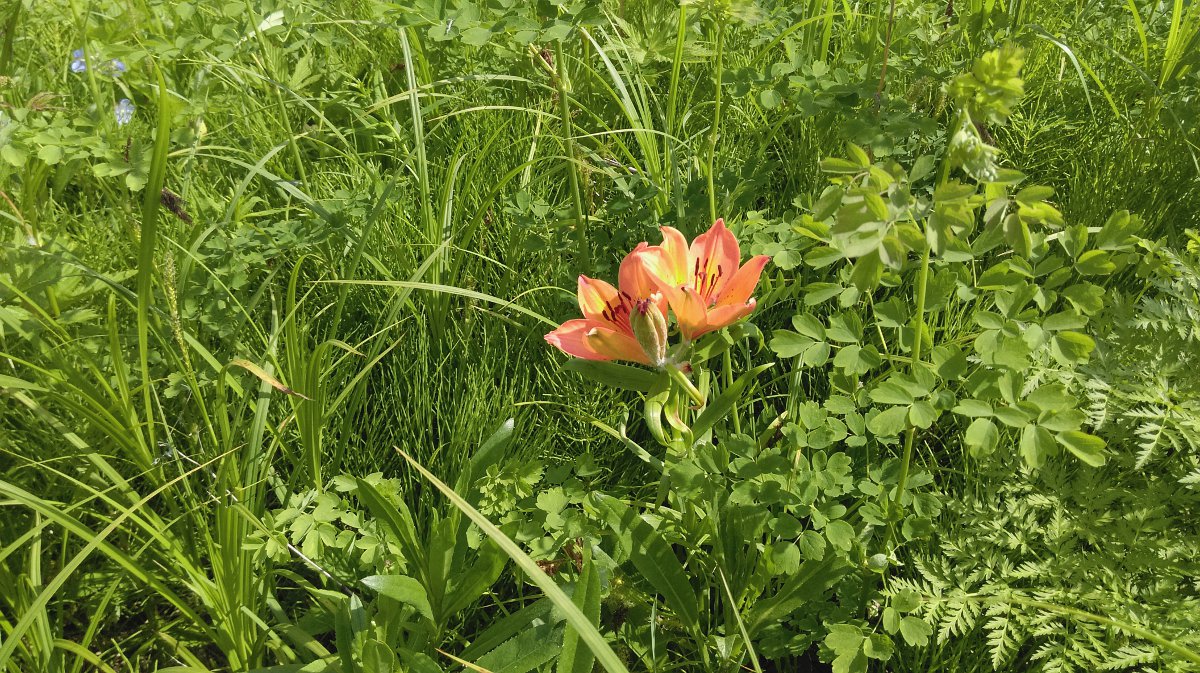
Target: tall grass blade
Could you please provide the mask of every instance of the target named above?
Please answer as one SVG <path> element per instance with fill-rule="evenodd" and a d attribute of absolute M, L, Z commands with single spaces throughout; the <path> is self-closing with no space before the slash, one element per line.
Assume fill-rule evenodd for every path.
<path fill-rule="evenodd" d="M 447 497 L 453 505 L 473 522 L 507 554 L 535 585 L 539 587 L 565 617 L 570 627 L 576 630 L 580 638 L 608 673 L 629 673 L 627 669 L 591 620 L 541 568 L 517 544 L 464 499 L 404 451 L 397 448 L 399 454 L 428 481 Z"/>

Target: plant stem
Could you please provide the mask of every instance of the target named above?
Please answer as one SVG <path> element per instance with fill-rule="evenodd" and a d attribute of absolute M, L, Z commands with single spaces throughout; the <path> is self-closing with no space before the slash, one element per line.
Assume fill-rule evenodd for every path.
<path fill-rule="evenodd" d="M 722 364 L 724 372 L 724 379 L 725 389 L 731 388 L 734 383 L 734 379 L 731 354 L 729 349 L 726 349 L 722 355 Z M 731 416 L 734 432 L 740 434 L 741 430 L 740 417 L 735 404 L 731 410 Z"/>
<path fill-rule="evenodd" d="M 678 367 L 671 365 L 667 365 L 666 370 L 671 379 L 681 387 L 697 404 L 702 405 L 706 404 L 706 399 L 703 395 Z"/>
<path fill-rule="evenodd" d="M 886 81 L 886 77 L 892 39 L 895 18 L 896 0 L 891 0 L 882 61 L 880 77 L 875 95 L 876 112 L 880 109 L 882 96 Z"/>
<path fill-rule="evenodd" d="M 926 243 L 922 258 L 922 265 L 919 272 L 917 284 L 916 309 L 912 327 L 914 333 L 911 354 L 911 371 L 915 372 L 920 365 L 924 336 L 925 323 L 924 318 L 931 247 Z M 900 472 L 895 503 L 900 502 L 907 484 L 916 432 L 916 426 L 909 423 L 906 433 Z"/>
<path fill-rule="evenodd" d="M 683 215 L 683 201 L 679 198 L 681 189 L 678 178 L 679 172 L 672 155 L 674 155 L 672 141 L 678 130 L 676 114 L 679 84 L 686 33 L 686 5 L 680 4 L 678 11 L 678 20 L 676 41 L 669 88 L 666 119 L 666 125 L 667 137 L 663 139 L 664 145 L 665 164 L 670 172 L 672 182 L 671 187 L 671 192 L 664 191 L 664 198 L 675 197 L 677 214 L 681 219 Z"/>
<path fill-rule="evenodd" d="M 563 138 L 568 159 L 568 176 L 572 196 L 573 216 L 575 220 L 578 243 L 578 267 L 587 272 L 591 271 L 590 251 L 587 231 L 588 227 L 587 218 L 585 213 L 576 160 L 577 155 L 575 147 L 573 125 L 571 121 L 568 94 L 567 74 L 561 40 L 555 43 L 555 69 L 559 109 L 563 130 Z"/>
<path fill-rule="evenodd" d="M 714 116 L 711 128 L 707 166 L 707 183 L 710 211 L 710 221 L 714 221 L 718 218 L 714 183 L 714 169 L 716 148 L 721 117 L 722 85 L 723 75 L 723 61 L 725 22 L 718 16 L 717 23 L 717 31 L 715 78 Z"/>

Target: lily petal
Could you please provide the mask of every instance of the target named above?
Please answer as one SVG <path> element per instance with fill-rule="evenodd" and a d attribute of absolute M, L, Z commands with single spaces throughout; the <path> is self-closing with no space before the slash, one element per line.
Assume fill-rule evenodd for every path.
<path fill-rule="evenodd" d="M 602 325 L 594 325 L 586 334 L 585 339 L 588 346 L 600 355 L 600 359 L 613 360 L 625 360 L 650 365 L 650 359 L 635 338 L 629 335 Z"/>
<path fill-rule="evenodd" d="M 618 273 L 620 293 L 632 304 L 644 299 L 651 299 L 665 315 L 667 307 L 665 299 L 661 294 L 653 273 L 650 269 L 649 258 L 652 254 L 647 243 L 642 242 L 622 260 Z"/>
<path fill-rule="evenodd" d="M 740 249 L 736 238 L 730 230 L 726 228 L 722 219 L 717 219 L 709 230 L 694 239 L 689 252 L 689 262 L 692 268 L 688 270 L 692 275 L 692 286 L 709 302 L 720 293 L 740 264 Z"/>
<path fill-rule="evenodd" d="M 687 283 L 692 270 L 689 264 L 689 247 L 686 239 L 682 233 L 670 226 L 664 226 L 659 228 L 663 235 L 663 240 L 660 246 L 655 246 L 660 256 L 659 274 L 663 280 L 669 280 L 672 285 L 678 287 Z"/>
<path fill-rule="evenodd" d="M 583 315 L 589 320 L 612 327 L 628 329 L 628 312 L 627 307 L 622 301 L 618 290 L 606 281 L 590 278 L 584 275 L 580 275 L 578 281 L 578 302 Z"/>
<path fill-rule="evenodd" d="M 722 328 L 735 323 L 752 313 L 756 306 L 756 300 L 750 299 L 749 301 L 739 304 L 719 306 L 709 310 L 707 316 L 706 332 Z"/>
<path fill-rule="evenodd" d="M 649 365 L 649 360 L 636 340 L 600 322 L 583 319 L 576 319 L 568 321 L 553 331 L 545 335 L 545 340 L 570 355 L 589 360 L 627 360 Z"/>
<path fill-rule="evenodd" d="M 689 341 L 695 339 L 714 328 L 709 327 L 708 310 L 702 296 L 689 286 L 667 294 L 670 305 L 675 314 L 678 326 L 683 337 Z"/>
<path fill-rule="evenodd" d="M 716 306 L 739 305 L 745 304 L 753 293 L 759 281 L 765 265 L 770 261 L 770 256 L 760 255 L 750 259 L 725 283 L 716 299 Z"/>

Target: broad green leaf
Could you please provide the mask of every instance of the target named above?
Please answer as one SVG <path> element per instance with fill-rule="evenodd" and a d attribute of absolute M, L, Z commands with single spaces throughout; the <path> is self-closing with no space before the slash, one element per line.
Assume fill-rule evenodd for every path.
<path fill-rule="evenodd" d="M 967 372 L 968 362 L 964 353 L 956 346 L 936 346 L 931 353 L 931 358 L 935 366 L 937 375 L 945 381 L 952 381 L 957 379 Z"/>
<path fill-rule="evenodd" d="M 1066 431 L 1058 434 L 1057 438 L 1059 442 L 1084 463 L 1094 467 L 1102 466 L 1107 460 L 1103 453 L 1106 443 L 1099 437 L 1078 431 Z"/>
<path fill-rule="evenodd" d="M 1094 315 L 1103 309 L 1105 304 L 1105 296 L 1103 288 L 1091 283 L 1084 282 L 1063 288 L 1062 294 L 1076 309 L 1088 315 Z"/>
<path fill-rule="evenodd" d="M 964 440 L 973 455 L 977 457 L 990 454 L 998 444 L 999 434 L 997 427 L 989 418 L 976 418 L 968 427 L 964 435 Z"/>
<path fill-rule="evenodd" d="M 629 553 L 630 560 L 645 579 L 663 597 L 664 601 L 686 628 L 693 629 L 699 628 L 699 616 L 698 599 L 687 574 L 672 548 L 650 524 L 643 519 L 632 509 L 611 496 L 595 494 L 593 500 L 605 520 L 614 531 L 626 535 L 631 546 Z"/>
<path fill-rule="evenodd" d="M 891 604 L 894 609 L 902 613 L 910 612 L 918 608 L 920 604 L 921 598 L 920 594 L 913 590 L 909 589 L 903 589 L 893 596 Z"/>
<path fill-rule="evenodd" d="M 564 368 L 574 371 L 595 382 L 618 388 L 640 392 L 649 392 L 663 375 L 659 372 L 652 371 L 631 366 L 610 362 L 572 358 L 565 363 Z"/>
<path fill-rule="evenodd" d="M 859 257 L 852 266 L 851 281 L 861 292 L 870 292 L 878 286 L 884 271 L 884 265 L 877 250 Z"/>
<path fill-rule="evenodd" d="M 1130 236 L 1143 227 L 1140 217 L 1131 214 L 1124 209 L 1113 213 L 1097 235 L 1095 242 L 1096 247 L 1102 250 L 1117 250 L 1125 247 L 1128 243 Z"/>
<path fill-rule="evenodd" d="M 1054 190 L 1052 187 L 1040 185 L 1032 185 L 1023 188 L 1016 193 L 1013 198 L 1020 203 L 1027 205 L 1032 205 L 1050 198 L 1054 195 Z"/>
<path fill-rule="evenodd" d="M 848 344 L 855 344 L 861 341 L 862 335 L 862 324 L 860 319 L 855 315 L 848 313 L 840 313 L 831 318 L 826 334 L 827 338 L 836 342 Z"/>
<path fill-rule="evenodd" d="M 815 341 L 824 341 L 826 334 L 824 327 L 817 318 L 810 314 L 797 314 L 793 316 L 792 322 L 795 331 Z M 841 289 L 834 286 L 837 290 Z"/>
<path fill-rule="evenodd" d="M 971 398 L 960 400 L 956 406 L 952 409 L 952 412 L 959 415 L 969 417 L 990 417 L 993 413 L 993 409 L 990 403 Z"/>
<path fill-rule="evenodd" d="M 801 551 L 797 545 L 787 540 L 781 540 L 767 546 L 765 555 L 773 575 L 791 575 L 796 573 L 799 569 L 802 558 Z"/>
<path fill-rule="evenodd" d="M 830 283 L 813 283 L 806 286 L 803 291 L 806 306 L 816 306 L 838 296 L 844 289 L 841 285 Z M 799 332 L 804 333 L 800 326 L 794 324 Z M 824 335 L 824 327 L 821 328 L 822 335 Z"/>
<path fill-rule="evenodd" d="M 873 434 L 884 437 L 898 436 L 907 428 L 909 408 L 905 406 L 893 406 L 877 414 L 868 421 L 867 427 Z"/>
<path fill-rule="evenodd" d="M 1040 386 L 1026 397 L 1025 401 L 1034 404 L 1040 411 L 1061 411 L 1075 407 L 1076 400 L 1067 391 L 1064 385 L 1055 383 Z"/>
<path fill-rule="evenodd" d="M 871 633 L 863 643 L 863 653 L 869 658 L 881 661 L 888 661 L 892 656 L 894 652 L 894 647 L 890 638 L 883 634 L 875 633 Z"/>
<path fill-rule="evenodd" d="M 788 330 L 775 330 L 769 347 L 778 355 L 783 358 L 793 358 L 801 355 L 817 342 L 807 337 Z"/>
<path fill-rule="evenodd" d="M 915 183 L 932 174 L 936 166 L 936 159 L 930 155 L 922 155 L 916 159 L 909 173 L 909 181 Z"/>
<path fill-rule="evenodd" d="M 1065 431 L 1078 430 L 1087 419 L 1086 414 L 1079 410 L 1075 409 L 1068 409 L 1062 411 L 1039 415 L 1038 424 L 1054 432 L 1061 432 Z"/>
<path fill-rule="evenodd" d="M 808 367 L 818 367 L 823 365 L 828 362 L 830 354 L 831 348 L 829 344 L 824 342 L 815 343 L 803 353 L 801 359 L 804 365 Z"/>
<path fill-rule="evenodd" d="M 495 673 L 531 673 L 539 669 L 560 654 L 565 631 L 561 621 L 556 620 L 533 625 L 517 633 L 511 638 L 474 661 L 481 669 Z"/>
<path fill-rule="evenodd" d="M 1017 370 L 1023 370 L 1027 365 L 1031 349 L 1021 337 L 1007 337 L 997 330 L 986 330 L 973 343 L 984 364 L 1002 366 Z"/>
<path fill-rule="evenodd" d="M 826 536 L 833 547 L 844 552 L 849 550 L 853 545 L 855 537 L 855 532 L 852 526 L 845 521 L 839 519 L 830 522 L 825 529 Z"/>
<path fill-rule="evenodd" d="M 1043 466 L 1047 458 L 1057 451 L 1054 437 L 1049 431 L 1034 424 L 1029 424 L 1023 429 L 1020 442 L 1020 451 L 1025 464 L 1031 468 L 1039 468 Z"/>
<path fill-rule="evenodd" d="M 853 175 L 861 172 L 865 168 L 852 161 L 835 157 L 829 157 L 820 161 L 820 169 L 824 172 L 832 174 L 844 174 Z"/>
<path fill-rule="evenodd" d="M 932 628 L 922 619 L 912 616 L 904 616 L 900 622 L 900 632 L 906 643 L 912 646 L 923 647 L 928 643 L 929 638 L 932 634 Z"/>
<path fill-rule="evenodd" d="M 986 329 L 998 330 L 1004 328 L 1007 323 L 1006 319 L 1002 316 L 996 313 L 989 311 L 980 311 L 974 314 L 974 319 L 977 324 Z"/>
<path fill-rule="evenodd" d="M 901 615 L 894 607 L 887 607 L 883 609 L 882 618 L 882 622 L 885 630 L 889 633 L 893 634 L 898 631 L 901 617 Z"/>
<path fill-rule="evenodd" d="M 878 403 L 885 404 L 911 404 L 914 400 L 913 394 L 909 392 L 906 388 L 894 380 L 888 380 L 877 386 L 871 390 L 869 395 L 872 400 Z"/>
<path fill-rule="evenodd" d="M 411 577 L 400 575 L 374 575 L 362 579 L 361 583 L 369 588 L 386 597 L 416 608 L 420 614 L 424 616 L 432 622 L 434 618 L 425 590 L 419 581 Z"/>
<path fill-rule="evenodd" d="M 922 429 L 929 429 L 940 414 L 927 400 L 919 400 L 910 407 L 908 417 L 909 421 L 915 426 Z"/>
<path fill-rule="evenodd" d="M 825 551 L 825 539 L 821 534 L 813 530 L 806 530 L 800 535 L 798 543 L 801 552 L 806 559 L 810 560 L 819 561 L 823 559 Z"/>
<path fill-rule="evenodd" d="M 772 596 L 759 600 L 747 612 L 746 624 L 749 632 L 753 637 L 791 615 L 807 603 L 818 600 L 846 574 L 847 567 L 844 561 L 836 554 L 826 554 L 822 561 L 806 560 L 796 574 L 789 577 Z"/>
<path fill-rule="evenodd" d="M 1011 427 L 1018 428 L 1024 427 L 1030 420 L 1030 416 L 1023 411 L 1014 407 L 996 407 L 992 415 L 998 420 Z"/>
<path fill-rule="evenodd" d="M 832 663 L 831 669 L 832 673 L 866 673 L 868 669 L 868 659 L 861 649 L 853 653 L 848 653 L 837 656 Z"/>
<path fill-rule="evenodd" d="M 0 148 L 0 159 L 2 159 L 10 165 L 18 168 L 24 166 L 29 153 L 22 147 L 9 143 Z"/>
<path fill-rule="evenodd" d="M 1110 252 L 1102 250 L 1089 250 L 1081 255 L 1075 264 L 1076 271 L 1083 275 L 1107 275 L 1112 273 L 1116 268 L 1116 264 L 1112 261 Z"/>
<path fill-rule="evenodd" d="M 492 31 L 488 28 L 483 26 L 474 26 L 462 32 L 459 39 L 465 44 L 473 46 L 481 46 L 487 43 L 490 39 L 492 35 Z"/>
<path fill-rule="evenodd" d="M 841 348 L 833 361 L 834 366 L 844 370 L 851 375 L 860 375 L 878 366 L 883 361 L 880 355 L 873 345 L 862 347 L 857 344 L 850 344 Z"/>
<path fill-rule="evenodd" d="M 1047 316 L 1041 323 L 1042 328 L 1048 331 L 1071 330 L 1083 328 L 1087 323 L 1087 318 L 1079 313 L 1072 311 L 1063 311 Z"/>
<path fill-rule="evenodd" d="M 829 631 L 823 641 L 825 645 L 837 655 L 857 653 L 862 646 L 864 636 L 858 627 L 848 624 L 834 624 L 829 627 Z"/>
<path fill-rule="evenodd" d="M 472 642 L 458 654 L 462 657 L 473 661 L 508 641 L 517 634 L 531 628 L 533 624 L 547 621 L 551 619 L 553 604 L 549 599 L 542 598 L 508 615 L 494 621 L 484 630 L 474 636 Z"/>
<path fill-rule="evenodd" d="M 359 499 L 382 524 L 384 528 L 392 533 L 398 541 L 403 555 L 407 562 L 414 564 L 418 577 L 425 586 L 429 586 L 430 579 L 424 570 L 426 557 L 425 546 L 417 540 L 415 524 L 408 508 L 402 503 L 394 504 L 385 497 L 371 484 L 365 480 L 358 478 L 356 492 Z"/>
<path fill-rule="evenodd" d="M 1065 365 L 1071 365 L 1086 362 L 1090 359 L 1091 354 L 1095 347 L 1095 341 L 1088 335 L 1072 331 L 1063 331 L 1056 334 L 1051 341 L 1051 351 L 1056 360 Z"/>
<path fill-rule="evenodd" d="M 504 450 L 512 439 L 515 421 L 513 418 L 509 418 L 490 436 L 480 446 L 470 461 L 468 470 L 464 470 L 461 476 L 458 491 L 465 492 L 468 486 L 486 473 L 488 467 L 497 463 L 501 458 Z"/>

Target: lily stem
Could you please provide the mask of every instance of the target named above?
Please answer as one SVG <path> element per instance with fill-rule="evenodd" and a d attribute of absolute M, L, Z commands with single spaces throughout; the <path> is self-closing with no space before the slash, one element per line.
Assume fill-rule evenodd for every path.
<path fill-rule="evenodd" d="M 683 389 L 687 393 L 689 397 L 699 405 L 703 405 L 707 402 L 705 397 L 686 376 L 679 368 L 673 365 L 667 365 L 666 370 L 671 379 Z"/>

